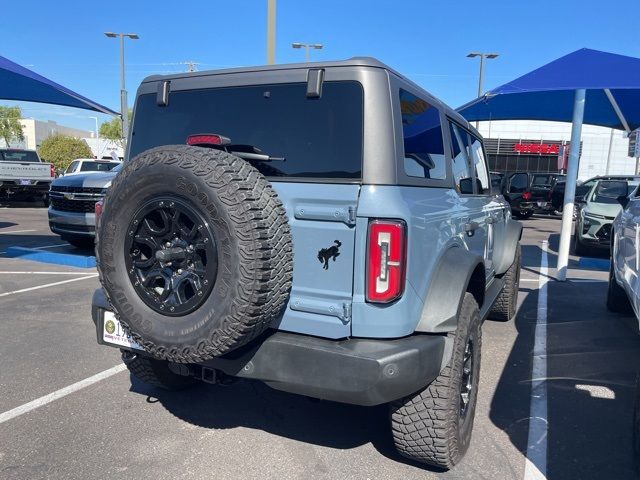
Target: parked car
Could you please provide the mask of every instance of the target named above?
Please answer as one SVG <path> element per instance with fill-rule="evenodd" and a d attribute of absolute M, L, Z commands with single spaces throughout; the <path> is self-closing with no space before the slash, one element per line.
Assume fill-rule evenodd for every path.
<path fill-rule="evenodd" d="M 9 199 L 19 199 L 35 201 L 42 201 L 46 206 L 48 202 L 48 193 L 50 185 L 55 176 L 55 168 L 51 163 L 43 162 L 35 150 L 13 149 L 2 148 L 0 152 L 0 198 Z"/>
<path fill-rule="evenodd" d="M 89 172 L 105 172 L 110 171 L 117 166 L 121 164 L 121 162 L 112 160 L 102 159 L 76 159 L 68 166 L 64 173 L 64 176 L 73 175 Z"/>
<path fill-rule="evenodd" d="M 614 180 L 634 182 L 640 182 L 640 176 L 630 175 L 603 175 L 594 177 L 588 179 L 583 182 L 579 182 L 576 187 L 575 198 L 576 202 L 582 201 L 584 197 L 593 187 L 598 181 L 603 180 Z"/>
<path fill-rule="evenodd" d="M 634 312 L 636 317 L 640 323 L 640 283 L 639 279 L 640 269 L 640 224 L 638 220 L 640 215 L 640 189 L 636 188 L 630 195 L 617 197 L 622 209 L 613 222 L 611 236 L 612 240 L 611 249 L 611 257 L 607 298 L 607 308 L 613 312 L 626 313 Z"/>
<path fill-rule="evenodd" d="M 98 223 L 96 253 L 102 286 L 94 295 L 92 313 L 100 343 L 121 348 L 126 366 L 141 380 L 165 388 L 182 388 L 196 381 L 215 382 L 235 377 L 259 380 L 278 390 L 358 405 L 389 404 L 392 436 L 399 453 L 411 459 L 448 469 L 458 462 L 469 446 L 477 397 L 481 352 L 481 321 L 488 317 L 504 320 L 514 317 L 519 283 L 521 224 L 511 218 L 508 204 L 491 188 L 482 137 L 462 116 L 389 67 L 371 58 L 355 58 L 348 61 L 246 68 L 199 74 L 148 77 L 138 89 L 126 164 L 106 193 Z"/>
<path fill-rule="evenodd" d="M 598 180 L 584 197 L 584 201 L 577 203 L 577 210 L 574 239 L 574 250 L 576 255 L 588 255 L 595 249 L 609 250 L 611 245 L 611 229 L 613 221 L 622 208 L 618 197 L 625 197 L 638 186 L 638 182 L 629 182 L 621 180 Z"/>
<path fill-rule="evenodd" d="M 512 172 L 505 174 L 502 186 L 505 199 L 509 202 L 513 216 L 524 219 L 531 217 L 537 211 L 549 212 L 552 208 L 549 201 L 549 193 L 557 180 L 563 178 L 563 175 L 552 173 Z"/>
<path fill-rule="evenodd" d="M 95 204 L 104 197 L 107 189 L 121 168 L 121 164 L 108 171 L 83 173 L 74 175 L 67 175 L 58 178 L 52 183 L 50 193 L 50 204 L 48 212 L 49 226 L 52 232 L 60 235 L 62 239 L 77 247 L 90 247 L 94 245 L 95 231 Z"/>

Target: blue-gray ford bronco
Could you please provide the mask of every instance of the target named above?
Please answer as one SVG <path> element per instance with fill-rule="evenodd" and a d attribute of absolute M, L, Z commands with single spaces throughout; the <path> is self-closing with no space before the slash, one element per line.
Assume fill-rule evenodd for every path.
<path fill-rule="evenodd" d="M 399 452 L 410 459 L 448 469 L 462 458 L 470 442 L 478 390 L 481 353 L 481 323 L 486 318 L 508 321 L 515 313 L 519 281 L 521 224 L 511 218 L 509 206 L 491 186 L 482 138 L 459 114 L 389 67 L 371 58 L 354 58 L 346 61 L 270 66 L 148 77 L 138 89 L 128 147 L 128 159 L 106 194 L 98 224 L 96 255 L 102 288 L 94 294 L 92 313 L 99 343 L 119 347 L 131 374 L 152 385 L 169 389 L 185 388 L 198 381 L 228 383 L 236 379 L 264 382 L 275 389 L 321 399 L 366 406 L 388 404 L 392 438 Z"/>

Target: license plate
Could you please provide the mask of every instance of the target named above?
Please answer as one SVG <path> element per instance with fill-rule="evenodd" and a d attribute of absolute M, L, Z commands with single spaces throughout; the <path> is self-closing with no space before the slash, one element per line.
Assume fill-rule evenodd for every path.
<path fill-rule="evenodd" d="M 549 202 L 544 202 L 540 201 L 538 202 L 537 203 L 538 207 L 546 207 L 548 203 Z"/>
<path fill-rule="evenodd" d="M 144 350 L 131 336 L 127 334 L 113 312 L 106 311 L 104 314 L 103 325 L 103 342 L 111 344 L 140 350 Z"/>
<path fill-rule="evenodd" d="M 32 181 L 27 179 L 21 179 L 20 181 L 20 185 L 31 185 L 32 183 Z"/>

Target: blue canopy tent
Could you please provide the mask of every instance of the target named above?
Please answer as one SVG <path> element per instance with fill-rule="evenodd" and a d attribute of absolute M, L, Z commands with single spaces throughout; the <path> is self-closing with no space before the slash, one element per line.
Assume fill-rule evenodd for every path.
<path fill-rule="evenodd" d="M 68 89 L 36 73 L 13 62 L 4 57 L 0 56 L 0 98 L 8 100 L 24 101 L 53 104 L 91 110 L 112 115 L 120 114 Z"/>
<path fill-rule="evenodd" d="M 561 237 L 558 261 L 558 279 L 566 279 L 574 197 L 578 168 L 582 124 L 586 123 L 624 130 L 629 133 L 640 126 L 640 59 L 588 49 L 581 49 L 558 59 L 493 90 L 459 108 L 459 112 L 469 121 L 490 120 L 544 120 L 572 122 L 571 144 L 565 192 Z"/>

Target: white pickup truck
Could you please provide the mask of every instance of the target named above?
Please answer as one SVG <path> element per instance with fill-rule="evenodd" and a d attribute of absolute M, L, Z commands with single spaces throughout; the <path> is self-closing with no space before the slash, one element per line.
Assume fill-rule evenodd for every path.
<path fill-rule="evenodd" d="M 0 199 L 11 199 L 40 200 L 48 206 L 48 194 L 50 185 L 55 177 L 55 168 L 51 163 L 43 162 L 35 150 L 9 149 L 0 149 Z"/>

